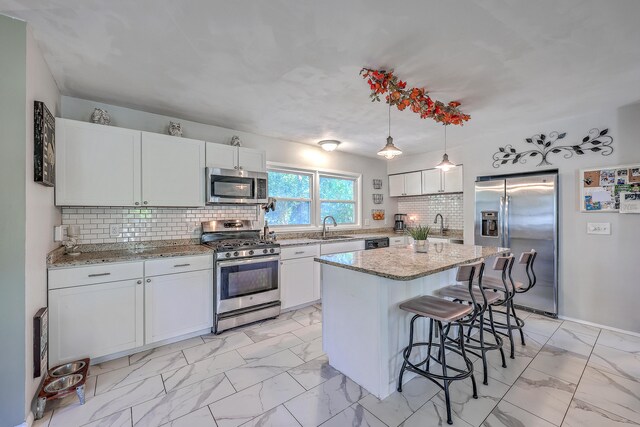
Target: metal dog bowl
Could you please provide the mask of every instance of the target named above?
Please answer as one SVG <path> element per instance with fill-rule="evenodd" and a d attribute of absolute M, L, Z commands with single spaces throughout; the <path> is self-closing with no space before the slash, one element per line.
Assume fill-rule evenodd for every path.
<path fill-rule="evenodd" d="M 69 389 L 73 387 L 81 381 L 83 377 L 81 374 L 74 374 L 61 377 L 56 379 L 49 383 L 43 388 L 46 393 L 54 393 L 63 391 Z"/>
<path fill-rule="evenodd" d="M 77 372 L 81 370 L 85 367 L 86 363 L 83 361 L 76 361 L 59 366 L 49 372 L 52 377 L 60 377 L 72 374 Z"/>

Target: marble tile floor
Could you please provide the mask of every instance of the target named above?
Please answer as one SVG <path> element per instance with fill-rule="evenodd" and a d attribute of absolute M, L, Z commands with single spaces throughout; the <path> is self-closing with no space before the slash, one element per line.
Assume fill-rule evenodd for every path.
<path fill-rule="evenodd" d="M 322 350 L 322 306 L 314 305 L 296 311 L 284 313 L 278 318 L 243 327 L 217 336 L 210 334 L 182 341 L 91 367 L 87 384 L 86 405 L 80 406 L 74 396 L 50 403 L 43 419 L 33 424 L 38 427 L 114 427 L 153 426 L 193 427 L 270 426 L 376 427 L 445 426 L 444 393 L 424 378 L 415 378 L 405 385 L 402 393 L 395 393 L 381 401 L 330 366 Z M 452 383 L 451 394 L 454 425 L 494 427 L 601 426 L 640 426 L 640 338 L 571 322 L 551 319 L 523 312 L 527 346 L 522 346 L 518 337 L 515 342 L 516 360 L 507 359 L 507 369 L 502 368 L 497 354 L 489 354 L 489 385 L 482 385 L 482 364 L 473 356 L 479 399 L 472 399 L 469 380 Z"/>

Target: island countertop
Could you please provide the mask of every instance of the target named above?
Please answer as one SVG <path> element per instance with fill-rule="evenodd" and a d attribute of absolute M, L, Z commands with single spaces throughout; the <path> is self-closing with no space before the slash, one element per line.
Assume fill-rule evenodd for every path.
<path fill-rule="evenodd" d="M 400 281 L 408 281 L 454 268 L 460 265 L 477 261 L 483 258 L 509 253 L 509 248 L 487 247 L 446 243 L 429 243 L 429 253 L 416 253 L 411 245 L 341 253 L 322 256 L 314 259 L 316 262 Z"/>

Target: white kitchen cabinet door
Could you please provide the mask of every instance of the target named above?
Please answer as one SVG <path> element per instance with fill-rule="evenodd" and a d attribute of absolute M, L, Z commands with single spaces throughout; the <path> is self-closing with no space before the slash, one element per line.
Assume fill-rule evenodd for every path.
<path fill-rule="evenodd" d="M 139 204 L 141 199 L 141 183 L 140 179 L 141 157 L 141 132 L 133 130 L 57 118 L 56 123 L 56 173 L 55 202 L 57 206 L 134 206 Z"/>
<path fill-rule="evenodd" d="M 142 206 L 204 207 L 205 202 L 204 197 L 205 171 L 205 142 L 159 134 L 142 132 Z"/>
<path fill-rule="evenodd" d="M 404 174 L 405 182 L 405 192 L 404 190 L 405 195 L 418 195 L 422 194 L 421 172 L 413 172 Z"/>
<path fill-rule="evenodd" d="M 394 197 L 403 196 L 405 191 L 404 190 L 404 174 L 399 174 L 397 175 L 389 175 L 389 193 L 390 197 Z"/>
<path fill-rule="evenodd" d="M 322 296 L 322 290 L 321 271 L 321 267 L 320 263 L 314 261 L 314 269 L 313 273 L 314 281 L 314 300 L 320 300 Z"/>
<path fill-rule="evenodd" d="M 213 269 L 149 277 L 145 278 L 145 345 L 155 342 L 176 337 L 209 328 L 213 327 Z"/>
<path fill-rule="evenodd" d="M 435 169 L 422 170 L 422 194 L 428 194 L 441 193 L 443 189 L 442 186 L 442 174 L 440 169 L 434 168 Z"/>
<path fill-rule="evenodd" d="M 315 296 L 320 293 L 317 282 L 320 278 L 316 274 L 315 262 L 313 257 L 308 257 L 281 261 L 280 279 L 281 289 L 281 308 L 285 309 L 312 302 L 319 298 Z"/>
<path fill-rule="evenodd" d="M 406 236 L 402 235 L 400 236 L 395 236 L 389 237 L 389 245 L 392 246 L 399 246 L 406 245 L 407 241 Z"/>
<path fill-rule="evenodd" d="M 238 164 L 240 168 L 247 171 L 260 172 L 266 172 L 266 155 L 265 151 L 261 150 L 252 149 L 243 147 L 238 147 Z"/>
<path fill-rule="evenodd" d="M 238 165 L 238 147 L 208 142 L 206 144 L 206 167 L 210 167 L 226 169 L 235 169 Z"/>
<path fill-rule="evenodd" d="M 59 289 L 49 291 L 49 365 L 51 366 L 86 357 L 95 358 L 135 348 L 143 345 L 143 289 L 142 278 L 137 279 Z"/>
<path fill-rule="evenodd" d="M 444 192 L 450 193 L 455 192 L 463 192 L 463 166 L 459 165 L 443 173 L 443 186 Z"/>

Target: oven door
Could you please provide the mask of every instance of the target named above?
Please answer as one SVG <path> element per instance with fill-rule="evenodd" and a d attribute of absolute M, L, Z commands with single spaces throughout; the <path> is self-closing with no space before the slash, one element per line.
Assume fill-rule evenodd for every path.
<path fill-rule="evenodd" d="M 278 255 L 268 257 L 259 257 L 251 259 L 216 261 L 216 282 L 217 314 L 233 311 L 280 300 L 280 259 Z"/>

